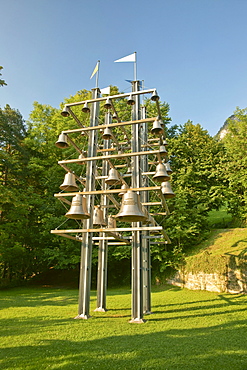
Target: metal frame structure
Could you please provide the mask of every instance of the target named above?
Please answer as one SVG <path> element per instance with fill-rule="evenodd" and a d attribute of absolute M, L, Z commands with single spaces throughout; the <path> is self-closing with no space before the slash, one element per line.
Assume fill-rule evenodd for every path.
<path fill-rule="evenodd" d="M 92 99 L 86 100 L 65 105 L 61 114 L 65 117 L 71 116 L 80 128 L 67 129 L 62 132 L 68 143 L 62 143 L 61 147 L 66 147 L 70 144 L 80 154 L 80 158 L 62 160 L 57 163 L 68 172 L 74 173 L 75 177 L 83 185 L 83 191 L 61 192 L 53 195 L 67 205 L 72 206 L 73 201 L 67 200 L 77 194 L 87 198 L 87 211 L 90 217 L 82 221 L 78 228 L 60 229 L 51 230 L 51 233 L 57 235 L 81 242 L 81 255 L 79 289 L 78 319 L 88 319 L 90 315 L 90 301 L 92 250 L 94 244 L 98 243 L 97 306 L 95 311 L 106 311 L 107 261 L 108 245 L 122 245 L 131 246 L 132 250 L 132 311 L 130 323 L 144 323 L 143 315 L 151 312 L 151 281 L 150 240 L 162 238 L 161 243 L 170 243 L 170 240 L 162 226 L 158 225 L 154 216 L 149 214 L 150 206 L 162 205 L 165 210 L 162 214 L 170 214 L 166 202 L 166 194 L 163 194 L 162 185 L 150 186 L 150 178 L 155 172 L 149 171 L 149 165 L 155 165 L 163 162 L 160 149 L 153 149 L 153 145 L 160 146 L 162 134 L 149 141 L 148 124 L 161 119 L 159 100 L 156 89 L 140 90 L 140 81 L 132 81 L 132 93 L 100 97 L 100 89 L 96 88 L 92 90 Z M 120 226 L 94 226 L 93 220 L 94 216 L 95 196 L 100 197 L 100 206 L 103 210 L 103 219 L 107 220 L 112 206 L 119 211 L 120 203 L 116 196 L 123 192 L 122 188 L 109 188 L 107 184 L 108 171 L 112 168 L 120 168 L 125 165 L 114 165 L 112 161 L 116 160 L 126 161 L 127 166 L 131 166 L 131 174 L 119 175 L 120 184 L 126 184 L 125 177 L 131 177 L 128 186 L 131 191 L 138 194 L 141 206 L 149 217 L 149 224 L 137 220 L 128 225 L 123 221 Z M 130 98 L 132 107 L 131 120 L 122 123 L 114 106 L 114 100 Z M 113 134 L 111 139 L 103 140 L 103 145 L 99 147 L 99 132 L 105 129 L 121 129 L 126 140 L 120 143 Z M 147 118 L 145 107 L 140 105 L 140 97 L 152 93 L 151 99 L 156 104 L 157 116 Z M 73 107 L 84 106 L 86 111 L 90 103 L 90 120 L 88 125 L 83 124 L 74 111 Z M 86 151 L 79 148 L 71 136 L 86 133 L 88 141 Z M 86 174 L 84 178 L 76 174 L 70 169 L 70 165 L 81 164 L 82 160 L 86 167 Z M 101 124 L 99 120 L 100 105 L 103 101 L 106 108 L 105 123 Z M 126 126 L 131 127 L 131 139 L 127 138 Z M 150 201 L 150 193 L 156 194 L 158 200 Z M 111 109 L 117 122 L 112 122 Z M 101 184 L 97 190 L 96 182 Z M 150 233 L 159 233 L 151 237 Z M 100 167 L 101 175 L 97 173 Z"/>

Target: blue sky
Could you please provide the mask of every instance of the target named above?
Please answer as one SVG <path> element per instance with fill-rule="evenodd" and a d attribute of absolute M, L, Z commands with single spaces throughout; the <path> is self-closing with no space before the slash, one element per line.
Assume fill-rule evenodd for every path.
<path fill-rule="evenodd" d="M 117 59 L 137 51 L 137 79 L 144 80 L 145 88 L 156 88 L 162 101 L 168 102 L 170 106 L 170 114 L 173 124 L 184 124 L 189 118 L 194 124 L 200 123 L 211 135 L 215 135 L 228 116 L 232 114 L 237 106 L 247 108 L 247 0 L 158 0 L 154 1 L 136 0 L 0 0 L 0 63 L 4 68 L 1 75 L 9 85 L 0 89 L 0 108 L 7 104 L 19 110 L 25 119 L 30 115 L 34 101 L 58 108 L 65 98 L 82 89 L 92 90 L 96 81 L 90 77 L 97 61 L 100 60 L 99 87 L 117 85 L 121 91 L 128 92 L 131 88 L 126 79 L 133 79 L 133 63 L 113 63 Z"/>

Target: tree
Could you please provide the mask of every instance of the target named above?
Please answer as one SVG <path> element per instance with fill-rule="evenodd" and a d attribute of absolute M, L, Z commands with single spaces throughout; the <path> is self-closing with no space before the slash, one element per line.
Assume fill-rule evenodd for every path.
<path fill-rule="evenodd" d="M 0 86 L 3 86 L 8 84 L 4 81 L 4 80 L 0 78 Z M 0 72 L 3 68 L 2 65 L 1 67 L 0 65 Z M 0 75 L 1 76 L 2 76 L 1 72 Z"/>
<path fill-rule="evenodd" d="M 208 229 L 207 220 L 207 216 L 209 211 L 220 206 L 224 201 L 225 192 L 224 188 L 227 184 L 224 172 L 226 159 L 223 145 L 210 136 L 199 124 L 195 125 L 190 121 L 179 127 L 174 126 L 167 130 L 168 150 L 170 159 L 170 163 L 173 173 L 171 176 L 171 184 L 176 197 L 166 201 L 171 212 L 170 216 L 164 220 L 164 226 L 172 242 L 170 246 L 160 246 L 153 248 L 153 258 L 158 261 L 158 268 L 163 270 L 166 265 L 176 266 L 182 257 L 182 253 L 192 246 L 200 242 L 205 236 Z"/>
<path fill-rule="evenodd" d="M 246 224 L 247 216 L 247 155 L 246 157 L 247 149 L 247 108 L 243 109 L 237 108 L 233 116 L 228 119 L 227 132 L 222 141 L 226 149 L 227 156 L 228 160 L 227 165 L 225 168 L 226 174 L 229 182 L 228 201 L 228 208 L 234 217 L 244 224 Z"/>

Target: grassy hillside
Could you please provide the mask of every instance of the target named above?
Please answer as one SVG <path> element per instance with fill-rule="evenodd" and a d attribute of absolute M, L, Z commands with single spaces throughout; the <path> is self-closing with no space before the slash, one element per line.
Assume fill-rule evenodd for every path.
<path fill-rule="evenodd" d="M 219 272 L 224 273 L 225 266 L 228 265 L 232 268 L 237 267 L 242 268 L 246 268 L 247 260 L 247 228 L 236 228 L 232 229 L 219 229 L 213 230 L 207 240 L 189 252 L 186 261 L 186 265 L 185 269 L 188 271 L 192 271 L 196 272 L 201 271 L 210 273 L 211 272 Z"/>

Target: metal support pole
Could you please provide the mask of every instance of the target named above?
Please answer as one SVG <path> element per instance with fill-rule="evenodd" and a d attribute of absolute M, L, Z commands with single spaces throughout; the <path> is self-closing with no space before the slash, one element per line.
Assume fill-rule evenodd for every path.
<path fill-rule="evenodd" d="M 151 261 L 150 250 L 149 231 L 142 231 L 143 238 L 142 239 L 143 261 L 143 311 L 146 315 L 151 313 Z M 148 171 L 148 156 L 141 156 L 142 182 L 142 186 L 146 187 L 149 185 L 149 181 L 148 176 L 142 174 Z M 140 135 L 142 144 L 146 144 L 148 139 L 148 126 L 147 122 L 144 122 L 141 127 Z M 149 203 L 149 192 L 144 190 L 141 194 L 141 203 Z M 141 117 L 143 120 L 146 116 L 146 110 L 145 106 L 141 106 Z M 145 208 L 149 209 L 149 205 Z"/>
<path fill-rule="evenodd" d="M 102 237 L 99 242 L 98 255 L 98 263 L 97 286 L 97 306 L 95 310 L 96 311 L 104 312 L 107 311 L 106 304 L 107 277 L 107 263 L 108 245 L 108 241 L 105 233 L 100 233 L 100 237 Z M 108 212 L 109 199 L 106 194 L 101 194 L 101 205 L 105 206 L 103 209 L 103 217 L 107 222 Z M 110 166 L 107 160 L 103 162 L 102 169 L 102 176 L 108 176 Z M 104 140 L 103 149 L 105 150 L 110 149 L 111 145 L 111 140 Z M 106 114 L 106 121 L 111 124 L 111 116 L 109 110 Z M 107 185 L 104 178 L 102 180 L 102 190 L 107 190 Z M 105 151 L 105 155 L 109 155 L 109 152 Z"/>
<path fill-rule="evenodd" d="M 142 239 L 141 231 L 133 231 L 132 236 L 132 319 L 129 321 L 132 323 L 143 323 L 143 285 L 142 264 L 143 260 L 142 253 Z M 141 186 L 140 157 L 140 156 L 131 157 L 132 173 L 132 186 L 133 188 Z M 140 138 L 140 126 L 141 125 L 137 124 L 132 126 L 132 137 L 131 146 L 132 152 L 140 152 L 141 147 Z M 136 120 L 140 119 L 140 99 L 137 94 L 135 97 L 135 104 L 132 111 L 132 120 Z M 132 81 L 132 91 L 136 91 L 140 90 L 140 81 Z M 141 222 L 132 223 L 132 227 L 141 227 Z"/>
<path fill-rule="evenodd" d="M 79 285 L 79 296 L 78 315 L 74 318 L 81 319 L 87 319 L 91 316 L 89 315 L 90 309 L 90 299 L 91 277 L 92 246 L 92 242 L 93 232 L 88 232 L 83 235 L 81 250 L 80 276 Z M 91 191 L 95 190 L 95 181 L 96 161 L 87 161 L 86 178 L 86 190 Z M 98 130 L 92 130 L 89 135 L 88 142 L 88 157 L 92 157 L 96 156 L 98 134 Z M 87 204 L 91 217 L 84 221 L 84 228 L 89 229 L 93 228 L 94 194 L 87 194 Z M 98 125 L 99 106 L 99 102 L 94 102 L 91 107 L 90 126 L 92 127 Z M 92 90 L 93 98 L 98 98 L 100 94 L 100 90 L 96 88 Z"/>

